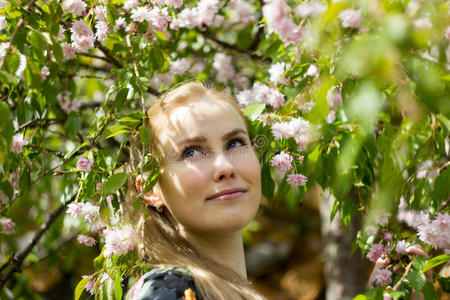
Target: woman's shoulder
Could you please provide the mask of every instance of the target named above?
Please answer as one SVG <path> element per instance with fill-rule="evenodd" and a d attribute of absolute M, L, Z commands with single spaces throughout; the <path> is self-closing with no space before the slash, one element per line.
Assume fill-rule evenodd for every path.
<path fill-rule="evenodd" d="M 177 266 L 173 266 L 169 267 L 160 267 L 152 269 L 151 271 L 143 275 L 133 286 L 127 296 L 127 300 L 149 300 L 153 299 L 170 300 L 199 300 L 201 299 L 196 290 L 194 281 L 190 272 L 185 268 Z"/>

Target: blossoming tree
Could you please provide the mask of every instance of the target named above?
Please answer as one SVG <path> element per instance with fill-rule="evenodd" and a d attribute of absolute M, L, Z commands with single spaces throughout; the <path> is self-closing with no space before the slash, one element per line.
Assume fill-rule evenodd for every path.
<path fill-rule="evenodd" d="M 2 298 L 16 291 L 23 296 L 30 292 L 23 288 L 27 277 L 21 270 L 51 252 L 58 237 L 71 235 L 88 247 L 99 245 L 104 248 L 93 262 L 96 272 L 81 278 L 74 292 L 77 299 L 91 293 L 100 298 L 121 298 L 128 283 L 146 268 L 136 260 L 132 228 L 121 224 L 121 205 L 128 173 L 117 171 L 126 162 L 128 141 L 131 135 L 139 135 L 144 147 L 148 147 L 152 134 L 142 125 L 145 106 L 167 89 L 186 80 L 211 81 L 236 97 L 250 123 L 254 148 L 261 160 L 263 195 L 274 205 L 300 202 L 308 187 L 319 185 L 333 199 L 330 220 L 338 213 L 343 226 L 348 227 L 355 216 L 362 217 L 364 225 L 353 238 L 354 244 L 375 266 L 366 295 L 354 295 L 356 299 L 404 299 L 422 293 L 426 299 L 437 299 L 436 288 L 449 292 L 449 276 L 438 270 L 450 257 L 449 183 L 450 77 L 449 1 L 366 1 L 206 0 L 194 1 L 172 0 L 76 0 L 50 1 L 32 0 L 12 1 L 0 0 L 0 237 L 0 283 Z M 157 179 L 157 165 L 150 159 L 146 166 L 155 172 L 151 184 Z M 141 209 L 141 203 L 137 201 L 134 209 Z"/>

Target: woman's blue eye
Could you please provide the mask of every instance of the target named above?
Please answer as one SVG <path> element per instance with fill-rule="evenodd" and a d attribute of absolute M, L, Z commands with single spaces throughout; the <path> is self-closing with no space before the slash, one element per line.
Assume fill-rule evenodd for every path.
<path fill-rule="evenodd" d="M 228 145 L 228 148 L 234 148 L 234 146 L 239 146 L 239 144 L 242 146 L 246 145 L 245 141 L 243 139 L 239 138 L 234 138 L 236 139 L 232 139 Z"/>
<path fill-rule="evenodd" d="M 183 157 L 186 158 L 190 158 L 188 157 L 194 156 L 196 151 L 199 152 L 199 151 L 194 148 L 191 147 L 191 148 L 186 149 L 183 153 Z"/>

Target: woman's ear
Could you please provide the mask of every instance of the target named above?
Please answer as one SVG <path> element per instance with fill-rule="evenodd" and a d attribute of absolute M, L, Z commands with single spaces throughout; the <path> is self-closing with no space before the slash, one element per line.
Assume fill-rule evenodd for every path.
<path fill-rule="evenodd" d="M 143 193 L 142 199 L 149 205 L 158 208 L 165 204 L 164 203 L 159 187 L 158 183 L 156 183 L 154 187 L 149 191 L 144 194 Z M 139 175 L 136 177 L 136 181 L 135 183 L 137 192 L 142 193 L 145 186 L 147 177 L 144 175 Z"/>

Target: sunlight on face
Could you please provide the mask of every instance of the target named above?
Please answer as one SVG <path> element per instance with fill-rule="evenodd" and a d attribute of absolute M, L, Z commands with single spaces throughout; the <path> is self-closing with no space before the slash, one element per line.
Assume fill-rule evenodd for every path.
<path fill-rule="evenodd" d="M 252 220 L 256 213 L 261 200 L 260 165 L 252 148 L 243 118 L 230 104 L 220 100 L 206 98 L 172 110 L 166 117 L 160 119 L 158 137 L 162 151 L 161 171 L 158 183 L 162 197 L 171 213 L 184 229 L 191 232 L 220 233 L 234 232 L 243 228 Z M 241 191 L 230 197 L 208 199 L 215 194 L 225 190 L 237 188 Z"/>

